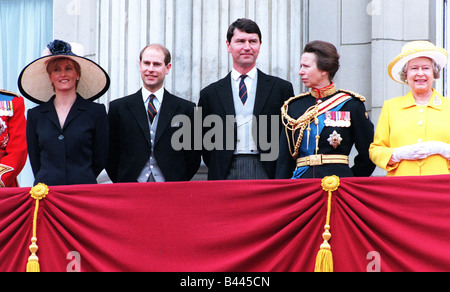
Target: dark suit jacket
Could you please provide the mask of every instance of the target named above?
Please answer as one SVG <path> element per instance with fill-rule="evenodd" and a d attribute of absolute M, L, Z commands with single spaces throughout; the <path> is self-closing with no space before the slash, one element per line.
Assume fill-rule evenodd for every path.
<path fill-rule="evenodd" d="M 150 128 L 148 122 L 148 118 L 142 96 L 142 92 L 140 89 L 137 93 L 111 102 L 108 115 L 110 124 L 110 150 L 107 167 L 107 171 L 110 178 L 114 183 L 136 182 L 143 168 L 150 158 L 151 150 Z M 183 115 L 189 118 L 193 127 L 195 104 L 171 94 L 165 91 L 162 105 L 158 114 L 159 118 L 154 148 L 155 158 L 164 176 L 167 181 L 190 181 L 199 168 L 201 160 L 201 151 L 187 150 L 176 151 L 172 146 L 172 136 L 186 125 L 180 123 L 174 126 L 172 119 L 178 115 Z M 195 135 L 191 127 L 191 136 Z"/>
<path fill-rule="evenodd" d="M 53 185 L 97 184 L 96 179 L 106 165 L 108 149 L 108 140 L 109 132 L 107 115 L 105 106 L 84 99 L 79 95 L 67 118 L 63 130 L 61 128 L 53 102 L 53 98 L 48 102 L 28 111 L 27 132 L 27 141 L 30 161 L 35 178 L 35 184 L 41 183 Z"/>
<path fill-rule="evenodd" d="M 272 150 L 262 149 L 260 141 L 261 136 L 260 129 L 260 118 L 265 116 L 269 129 L 267 129 L 267 142 L 279 140 L 279 136 L 273 137 L 270 128 L 272 116 L 278 116 L 278 133 L 273 133 L 278 135 L 282 127 L 280 113 L 281 115 L 281 108 L 286 100 L 294 96 L 293 86 L 290 82 L 265 74 L 258 69 L 258 80 L 255 105 L 253 113 L 256 118 L 258 129 L 255 141 L 258 147 L 259 153 L 268 153 Z M 231 73 L 224 78 L 208 86 L 201 91 L 198 106 L 202 109 L 203 121 L 207 116 L 214 115 L 218 115 L 225 125 L 226 116 L 236 116 L 232 92 Z M 221 180 L 225 179 L 232 160 L 234 150 L 227 150 L 227 141 L 226 128 L 224 125 L 223 134 L 223 148 L 210 151 L 203 149 L 203 158 L 205 163 L 208 167 L 208 180 Z M 269 178 L 275 178 L 276 160 L 273 161 L 263 161 L 263 166 Z M 237 138 L 237 126 L 234 122 L 234 141 L 235 149 Z M 212 129 L 204 126 L 203 131 L 204 134 Z"/>

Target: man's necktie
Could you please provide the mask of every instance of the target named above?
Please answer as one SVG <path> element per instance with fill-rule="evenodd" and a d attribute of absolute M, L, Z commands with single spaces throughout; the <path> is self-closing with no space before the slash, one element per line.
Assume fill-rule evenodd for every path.
<path fill-rule="evenodd" d="M 150 97 L 147 110 L 149 117 L 150 123 L 152 124 L 154 119 L 157 114 L 157 111 L 154 105 L 153 100 L 157 97 L 153 94 L 151 94 Z"/>
<path fill-rule="evenodd" d="M 241 75 L 241 79 L 239 87 L 239 95 L 242 102 L 245 106 L 245 104 L 248 98 L 248 94 L 246 85 L 244 81 L 247 76 L 248 75 Z"/>

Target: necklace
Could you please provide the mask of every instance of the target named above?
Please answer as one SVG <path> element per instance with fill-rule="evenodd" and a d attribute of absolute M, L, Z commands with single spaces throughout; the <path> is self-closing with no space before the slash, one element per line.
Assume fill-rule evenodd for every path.
<path fill-rule="evenodd" d="M 418 105 L 427 105 L 430 101 L 433 94 L 432 90 L 431 92 L 430 92 L 426 95 L 429 95 L 427 99 L 428 100 L 422 101 L 418 101 L 415 95 L 416 94 L 413 94 L 415 102 Z"/>
<path fill-rule="evenodd" d="M 415 99 L 416 105 L 427 105 L 431 99 L 431 95 L 427 100 L 422 102 L 419 102 L 416 100 Z"/>

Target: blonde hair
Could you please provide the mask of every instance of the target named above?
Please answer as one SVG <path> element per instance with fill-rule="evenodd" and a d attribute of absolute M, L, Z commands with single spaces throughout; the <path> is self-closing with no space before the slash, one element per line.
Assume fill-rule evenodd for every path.
<path fill-rule="evenodd" d="M 63 61 L 66 60 L 70 60 L 68 61 L 72 62 L 74 68 L 79 76 L 81 76 L 81 66 L 75 61 L 70 58 L 62 57 L 58 57 L 60 58 L 54 58 L 47 62 L 47 65 L 46 70 L 49 75 L 53 72 L 56 67 Z M 77 80 L 76 83 L 76 88 L 78 88 L 79 80 Z M 52 84 L 53 89 L 55 92 L 55 87 L 53 83 Z"/>

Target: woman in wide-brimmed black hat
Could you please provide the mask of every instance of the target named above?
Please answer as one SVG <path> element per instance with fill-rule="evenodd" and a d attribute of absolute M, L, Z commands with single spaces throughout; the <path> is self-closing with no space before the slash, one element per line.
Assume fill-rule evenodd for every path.
<path fill-rule="evenodd" d="M 28 111 L 27 132 L 27 142 L 30 161 L 35 177 L 35 184 L 42 183 L 49 185 L 95 184 L 97 177 L 105 167 L 107 158 L 109 130 L 105 105 L 92 102 L 102 96 L 108 90 L 110 82 L 108 74 L 98 65 L 89 59 L 82 57 L 82 53 L 75 54 L 72 49 L 81 48 L 77 43 L 72 45 L 63 41 L 55 40 L 47 46 L 43 57 L 36 60 L 27 66 L 21 73 L 18 81 L 20 90 L 24 97 L 41 105 Z"/>

